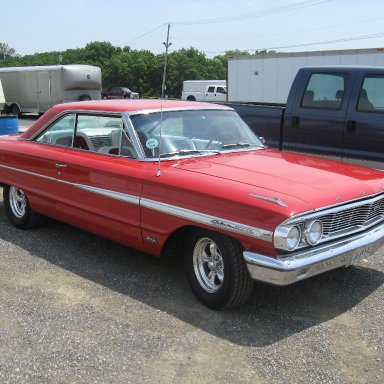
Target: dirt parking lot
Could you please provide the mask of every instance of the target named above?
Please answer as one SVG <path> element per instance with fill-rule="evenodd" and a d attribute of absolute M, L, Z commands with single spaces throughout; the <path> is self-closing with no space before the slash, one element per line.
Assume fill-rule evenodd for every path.
<path fill-rule="evenodd" d="M 180 260 L 174 258 L 158 259 L 116 244 L 62 223 L 52 222 L 41 228 L 25 231 L 17 230 L 5 219 L 3 201 L 0 196 L 0 382 L 5 383 L 213 383 L 304 383 L 308 384 L 347 383 L 382 384 L 384 380 L 384 250 L 354 267 L 333 271 L 289 287 L 282 288 L 256 284 L 249 302 L 238 309 L 222 312 L 209 310 L 198 302 L 190 291 L 183 273 Z"/>

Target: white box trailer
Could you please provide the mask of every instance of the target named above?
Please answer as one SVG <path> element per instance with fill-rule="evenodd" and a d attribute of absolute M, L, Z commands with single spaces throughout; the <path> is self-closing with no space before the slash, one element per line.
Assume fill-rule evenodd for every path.
<path fill-rule="evenodd" d="M 277 104 L 285 104 L 294 78 L 300 68 L 308 66 L 335 65 L 361 65 L 384 66 L 384 48 L 373 48 L 371 49 L 337 50 L 305 52 L 270 54 L 232 57 L 228 59 L 228 102 L 243 102 Z"/>
<path fill-rule="evenodd" d="M 5 108 L 5 112 L 17 115 L 28 112 L 39 113 L 43 113 L 56 104 L 82 100 L 100 99 L 102 86 L 101 77 L 101 68 L 89 65 L 56 65 L 54 66 L 7 67 L 0 68 L 0 79 L 2 83 L 6 103 Z"/>

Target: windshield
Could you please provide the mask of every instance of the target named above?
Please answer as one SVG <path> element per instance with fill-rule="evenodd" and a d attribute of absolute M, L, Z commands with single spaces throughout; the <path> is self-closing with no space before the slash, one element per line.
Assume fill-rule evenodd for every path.
<path fill-rule="evenodd" d="M 253 149 L 264 146 L 260 139 L 253 133 L 245 122 L 238 116 L 236 112 L 229 110 L 183 110 L 179 111 L 172 111 L 148 113 L 139 114 L 130 116 L 132 124 L 137 134 L 146 157 L 150 158 L 159 156 L 159 149 L 161 141 L 160 157 L 169 157 L 179 155 L 196 155 L 216 152 L 240 150 L 246 148 Z"/>

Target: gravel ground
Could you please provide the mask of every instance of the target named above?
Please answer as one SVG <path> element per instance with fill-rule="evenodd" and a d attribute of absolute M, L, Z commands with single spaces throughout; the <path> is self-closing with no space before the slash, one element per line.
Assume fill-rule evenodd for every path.
<path fill-rule="evenodd" d="M 189 289 L 179 260 L 154 258 L 58 222 L 52 222 L 42 228 L 26 231 L 17 230 L 5 219 L 2 198 L 0 200 L 0 383 L 225 383 L 314 383 L 351 383 L 382 384 L 384 380 L 384 250 L 355 267 L 333 271 L 289 287 L 280 288 L 256 284 L 249 302 L 240 308 L 224 312 L 211 311 L 197 301 Z"/>

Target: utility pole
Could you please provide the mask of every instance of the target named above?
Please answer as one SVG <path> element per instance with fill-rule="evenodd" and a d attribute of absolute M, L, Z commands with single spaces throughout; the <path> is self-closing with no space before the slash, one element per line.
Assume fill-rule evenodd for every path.
<path fill-rule="evenodd" d="M 169 37 L 170 27 L 170 23 L 168 23 L 167 34 L 167 41 L 162 43 L 164 44 L 166 49 L 165 52 L 164 66 L 162 83 L 162 87 L 161 98 L 164 99 L 165 97 L 165 89 L 166 71 L 167 63 L 168 49 L 172 44 L 173 43 L 169 43 Z"/>

